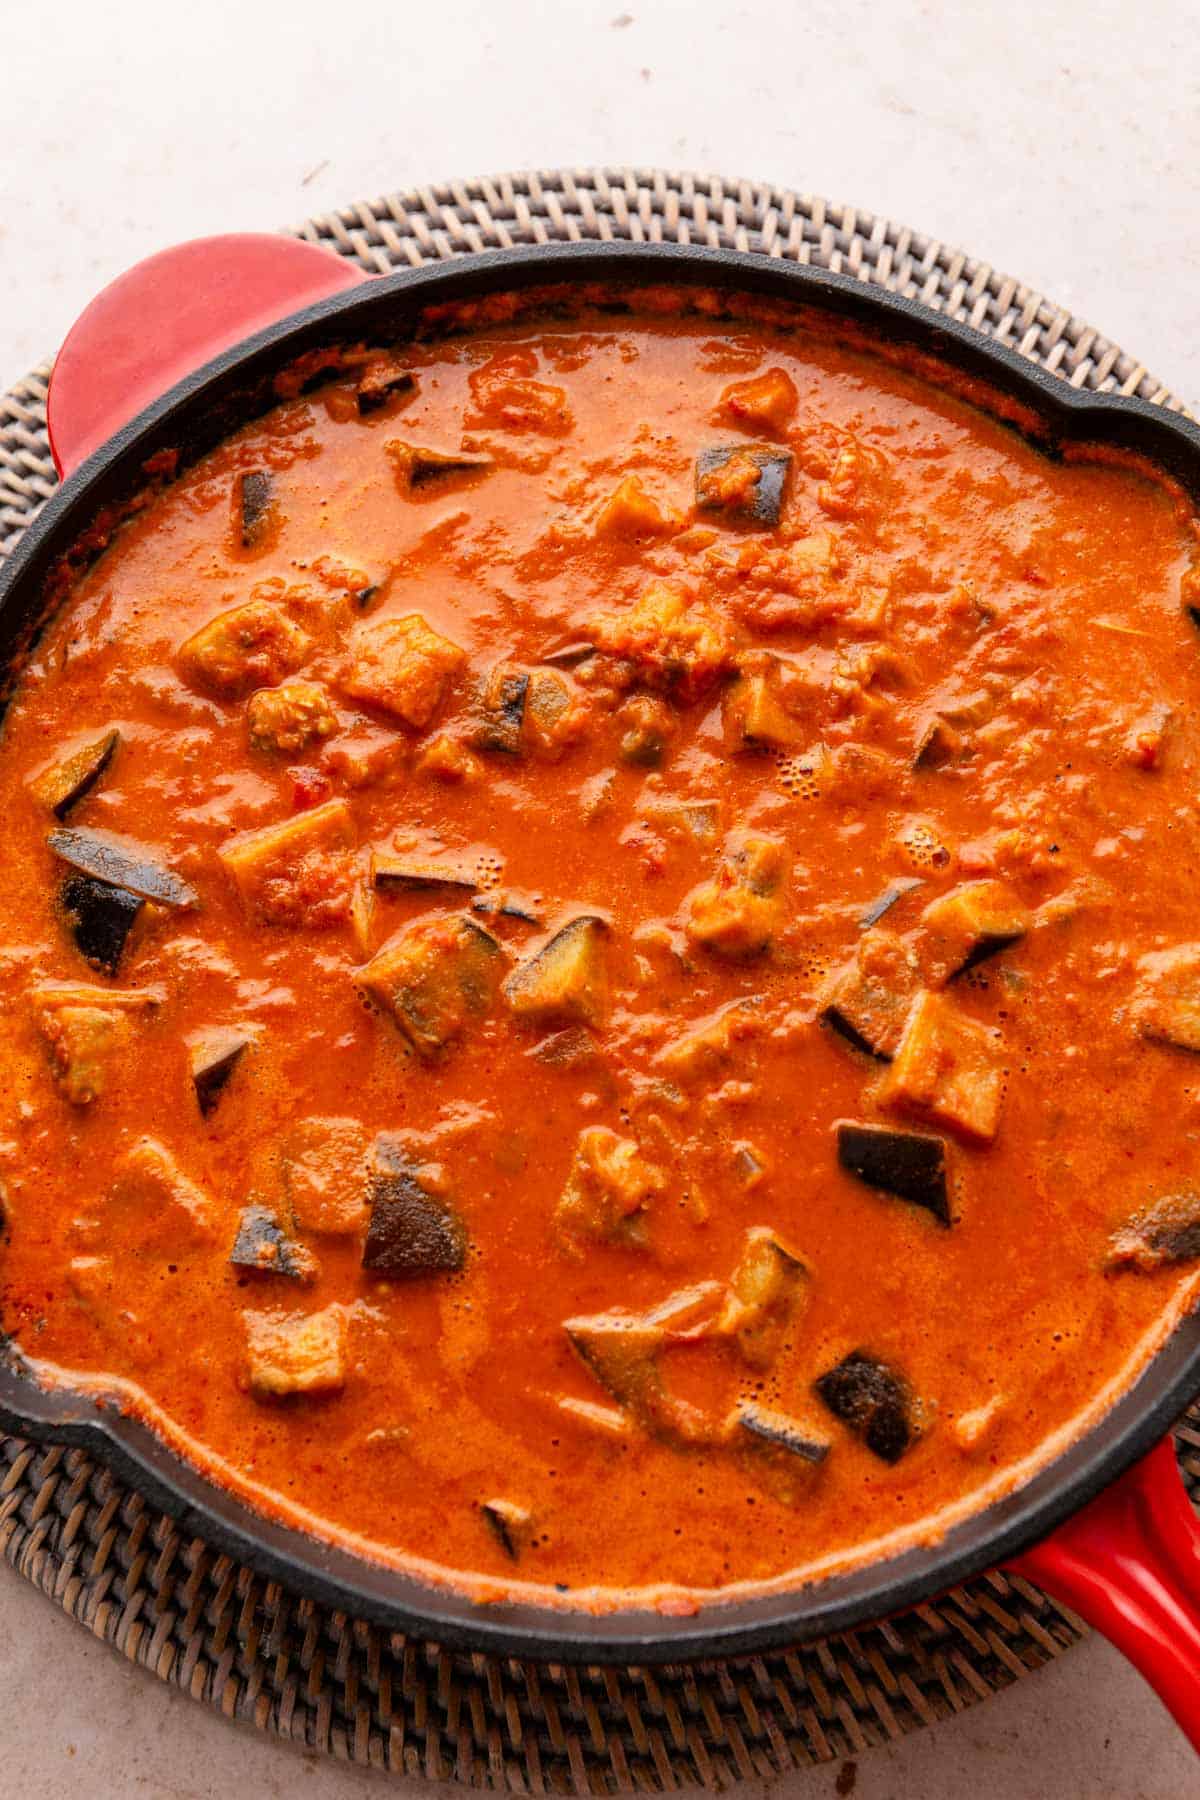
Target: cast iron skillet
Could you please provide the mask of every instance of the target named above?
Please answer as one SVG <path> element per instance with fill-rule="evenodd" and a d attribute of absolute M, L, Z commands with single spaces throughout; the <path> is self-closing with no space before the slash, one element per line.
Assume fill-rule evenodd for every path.
<path fill-rule="evenodd" d="M 682 1619 L 634 1609 L 598 1617 L 526 1604 L 486 1605 L 383 1568 L 261 1517 L 178 1458 L 148 1429 L 75 1394 L 40 1390 L 12 1345 L 0 1360 L 0 1426 L 25 1438 L 84 1446 L 190 1531 L 298 1593 L 360 1617 L 451 1646 L 555 1661 L 636 1664 L 731 1656 L 796 1644 L 907 1608 L 1001 1562 L 1037 1580 L 1105 1630 L 1142 1668 L 1200 1748 L 1200 1534 L 1176 1468 L 1169 1427 L 1200 1390 L 1200 1315 L 1185 1319 L 1137 1382 L 1090 1432 L 1017 1491 L 954 1528 L 942 1541 L 787 1594 L 731 1600 Z M 548 281 L 594 279 L 714 284 L 807 304 L 856 322 L 890 341 L 924 350 L 1035 410 L 1057 443 L 1098 440 L 1144 454 L 1168 470 L 1200 501 L 1200 428 L 1139 401 L 1083 393 L 968 329 L 874 287 L 782 261 L 679 246 L 622 244 L 545 246 L 477 256 L 372 279 L 312 246 L 281 238 L 247 236 L 203 240 L 156 256 L 107 289 L 77 323 L 58 357 L 48 405 L 51 441 L 64 483 L 22 540 L 0 579 L 0 655 L 10 656 L 39 614 L 46 573 L 104 505 L 120 502 L 138 487 L 146 457 L 167 446 L 196 455 L 268 402 L 272 374 L 301 352 L 330 343 L 396 336 L 419 307 Z"/>

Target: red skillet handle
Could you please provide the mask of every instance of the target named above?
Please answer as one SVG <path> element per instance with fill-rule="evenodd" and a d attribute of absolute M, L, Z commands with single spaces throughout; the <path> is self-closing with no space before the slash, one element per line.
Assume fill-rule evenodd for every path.
<path fill-rule="evenodd" d="M 1105 1634 L 1148 1679 L 1195 1747 L 1200 1751 L 1200 1524 L 1185 1490 L 1169 1438 L 1042 1543 L 1009 1563 L 1010 1569 L 1047 1590 Z"/>
<path fill-rule="evenodd" d="M 52 453 L 60 476 L 66 476 L 130 419 L 187 374 L 256 331 L 328 295 L 357 284 L 367 277 L 348 261 L 302 241 L 274 235 L 246 233 L 193 240 L 154 255 L 121 276 L 94 299 L 73 326 L 56 359 L 48 393 L 47 416 Z"/>

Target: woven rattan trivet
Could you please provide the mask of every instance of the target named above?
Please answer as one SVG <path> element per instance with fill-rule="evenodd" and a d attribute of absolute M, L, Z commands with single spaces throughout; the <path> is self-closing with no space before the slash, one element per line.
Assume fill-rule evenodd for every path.
<path fill-rule="evenodd" d="M 691 1668 L 583 1671 L 443 1653 L 298 1600 L 181 1533 L 86 1455 L 0 1439 L 0 1546 L 9 1563 L 125 1656 L 226 1713 L 347 1761 L 516 1791 L 611 1792 L 766 1778 L 806 1764 L 851 1756 L 986 1698 L 1078 1642 L 1082 1626 L 1028 1584 L 993 1573 L 907 1615 L 794 1653 Z M 515 244 L 574 239 L 682 240 L 811 262 L 895 289 L 1019 349 L 1078 387 L 1125 392 L 1174 408 L 1178 403 L 1133 358 L 1029 289 L 934 240 L 854 209 L 764 186 L 647 170 L 539 173 L 423 188 L 307 221 L 297 233 L 377 271 Z M 39 368 L 0 399 L 0 557 L 9 553 L 55 484 L 43 417 L 48 367 Z M 1176 1432 L 1193 1497 L 1200 1500 L 1200 1406 Z"/>

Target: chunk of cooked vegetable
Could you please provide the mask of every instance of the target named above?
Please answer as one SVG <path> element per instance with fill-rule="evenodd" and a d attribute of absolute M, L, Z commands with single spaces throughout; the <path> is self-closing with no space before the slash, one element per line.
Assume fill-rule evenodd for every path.
<path fill-rule="evenodd" d="M 397 484 L 403 494 L 439 486 L 453 477 L 476 478 L 488 473 L 493 466 L 491 458 L 462 452 L 445 452 L 396 440 L 385 447 L 396 474 Z"/>
<path fill-rule="evenodd" d="M 415 390 L 416 382 L 413 372 L 395 355 L 375 357 L 370 361 L 360 377 L 356 390 L 356 403 L 359 416 L 367 416 L 382 409 L 393 399 L 400 396 L 410 397 Z"/>
<path fill-rule="evenodd" d="M 622 761 L 638 767 L 657 768 L 662 762 L 668 747 L 678 728 L 678 720 L 670 706 L 661 699 L 650 695 L 635 695 L 625 702 L 615 717 L 622 729 L 617 751 Z"/>
<path fill-rule="evenodd" d="M 251 1204 L 242 1210 L 229 1261 L 234 1268 L 249 1272 L 278 1275 L 301 1282 L 313 1281 L 317 1272 L 317 1262 L 311 1251 L 285 1232 L 277 1216 L 271 1209 L 260 1204 Z"/>
<path fill-rule="evenodd" d="M 689 1444 L 713 1442 L 721 1433 L 705 1411 L 667 1389 L 657 1360 L 671 1339 L 670 1316 L 671 1301 L 665 1306 L 641 1314 L 618 1308 L 602 1314 L 569 1318 L 564 1325 L 569 1341 L 596 1381 L 645 1428 L 668 1441 Z"/>
<path fill-rule="evenodd" d="M 593 637 L 597 647 L 632 664 L 636 678 L 688 703 L 699 698 L 734 664 L 735 642 L 730 622 L 678 580 L 654 579 L 631 606 L 618 613 L 600 615 L 594 622 Z"/>
<path fill-rule="evenodd" d="M 927 984 L 940 987 L 956 975 L 1018 942 L 1028 932 L 1031 916 L 1002 881 L 984 880 L 964 884 L 933 900 L 922 912 L 919 959 Z"/>
<path fill-rule="evenodd" d="M 257 688 L 275 686 L 302 665 L 311 647 L 310 635 L 272 604 L 264 600 L 252 600 L 217 615 L 181 645 L 176 656 L 183 676 L 192 685 L 225 701 L 242 698 Z"/>
<path fill-rule="evenodd" d="M 352 854 L 355 842 L 353 817 L 346 800 L 336 799 L 281 822 L 239 834 L 221 847 L 218 853 L 249 916 L 264 923 L 316 927 L 337 923 L 347 916 L 352 878 Z"/>
<path fill-rule="evenodd" d="M 693 890 L 685 903 L 685 929 L 691 940 L 730 958 L 750 958 L 766 950 L 784 917 L 784 887 L 789 865 L 788 850 L 781 840 L 759 832 L 740 830 L 729 835 L 715 878 Z"/>
<path fill-rule="evenodd" d="M 530 678 L 529 670 L 513 664 L 500 663 L 490 672 L 480 697 L 481 722 L 473 740 L 478 749 L 512 755 L 519 754 Z"/>
<path fill-rule="evenodd" d="M 568 676 L 552 668 L 532 668 L 529 675 L 523 726 L 523 746 L 536 756 L 552 761 L 557 760 L 569 746 L 585 733 L 588 715 L 576 687 Z"/>
<path fill-rule="evenodd" d="M 106 832 L 69 827 L 51 832 L 47 839 L 48 847 L 62 860 L 85 875 L 166 906 L 188 908 L 197 904 L 198 896 L 190 884 L 137 843 Z"/>
<path fill-rule="evenodd" d="M 464 650 L 432 629 L 418 612 L 403 617 L 376 619 L 355 627 L 340 678 L 342 690 L 351 698 L 377 708 L 417 731 L 427 727 L 443 702 L 449 683 L 465 662 Z"/>
<path fill-rule="evenodd" d="M 532 1530 L 532 1515 L 528 1509 L 506 1499 L 493 1499 L 480 1503 L 480 1511 L 491 1533 L 506 1556 L 516 1562 L 528 1544 Z"/>
<path fill-rule="evenodd" d="M 703 511 L 717 511 L 737 522 L 760 527 L 775 527 L 780 521 L 785 487 L 792 460 L 791 452 L 767 446 L 726 445 L 711 448 L 700 453 L 695 464 L 695 497 L 697 507 Z"/>
<path fill-rule="evenodd" d="M 206 1191 L 182 1171 L 173 1153 L 155 1139 L 145 1136 L 128 1149 L 114 1165 L 114 1178 L 103 1206 L 103 1217 L 114 1229 L 120 1217 L 119 1238 L 126 1246 L 135 1243 L 142 1252 L 170 1257 L 214 1241 L 216 1226 L 214 1203 Z"/>
<path fill-rule="evenodd" d="M 263 544 L 277 520 L 278 511 L 275 493 L 275 478 L 271 470 L 257 469 L 242 472 L 235 476 L 233 488 L 233 503 L 235 526 L 241 545 L 245 548 L 254 548 Z"/>
<path fill-rule="evenodd" d="M 284 1315 L 248 1312 L 243 1315 L 247 1339 L 249 1388 L 258 1398 L 280 1398 L 288 1395 L 330 1393 L 343 1389 L 347 1374 L 347 1326 L 345 1308 L 335 1302 L 317 1313 Z"/>
<path fill-rule="evenodd" d="M 354 976 L 363 992 L 390 1013 L 408 1045 L 423 1060 L 438 1060 L 459 1040 L 471 1019 L 485 1013 L 494 998 L 503 970 L 503 951 L 497 940 L 473 919 L 457 916 L 417 920 L 395 936 Z"/>
<path fill-rule="evenodd" d="M 859 1437 L 873 1454 L 888 1464 L 897 1463 L 919 1436 L 918 1411 L 905 1380 L 882 1359 L 857 1349 L 816 1380 L 815 1390 L 827 1408 Z"/>
<path fill-rule="evenodd" d="M 282 1166 L 283 1187 L 295 1226 L 303 1232 L 332 1236 L 356 1236 L 367 1223 L 370 1162 L 367 1130 L 357 1119 L 346 1117 L 315 1117 L 298 1122 L 284 1143 Z"/>
<path fill-rule="evenodd" d="M 913 754 L 913 768 L 920 770 L 931 770 L 945 767 L 960 753 L 963 743 L 961 733 L 945 718 L 937 713 L 921 724 Z"/>
<path fill-rule="evenodd" d="M 741 1449 L 749 1465 L 774 1495 L 785 1504 L 794 1504 L 806 1493 L 830 1450 L 830 1440 L 800 1420 L 755 1402 L 743 1401 L 736 1408 L 730 1422 L 730 1431 L 735 1449 Z"/>
<path fill-rule="evenodd" d="M 764 1022 L 761 1013 L 761 996 L 754 995 L 728 1002 L 695 1023 L 679 1037 L 663 1047 L 655 1057 L 656 1064 L 678 1078 L 684 1079 L 710 1077 L 724 1071 L 734 1059 L 738 1046 L 763 1034 Z"/>
<path fill-rule="evenodd" d="M 868 929 L 876 924 L 894 907 L 909 894 L 924 885 L 922 877 L 901 877 L 889 885 L 864 911 L 859 921 L 861 928 Z"/>
<path fill-rule="evenodd" d="M 254 1041 L 253 1033 L 242 1028 L 218 1026 L 195 1033 L 188 1039 L 191 1077 L 201 1117 L 211 1116 L 243 1055 Z"/>
<path fill-rule="evenodd" d="M 1167 1266 L 1200 1259 L 1200 1193 L 1188 1188 L 1151 1201 L 1115 1230 L 1110 1238 L 1104 1264 L 1109 1271 L 1130 1270 L 1144 1273 Z"/>
<path fill-rule="evenodd" d="M 884 1061 L 894 1056 L 901 1040 L 908 1012 L 920 986 L 920 978 L 909 949 L 900 937 L 884 929 L 871 929 L 860 940 L 852 958 L 829 982 L 821 1003 L 821 1018 L 856 1048 Z"/>
<path fill-rule="evenodd" d="M 338 730 L 338 719 L 325 690 L 319 683 L 293 679 L 273 688 L 263 688 L 252 694 L 247 706 L 247 722 L 251 742 L 258 749 L 291 754 L 313 743 L 322 743 Z"/>
<path fill-rule="evenodd" d="M 945 1142 L 937 1137 L 865 1124 L 840 1122 L 837 1127 L 838 1161 L 846 1171 L 864 1183 L 929 1210 L 942 1225 L 952 1224 L 948 1192 Z"/>
<path fill-rule="evenodd" d="M 678 529 L 682 521 L 676 511 L 664 507 L 644 489 L 636 473 L 624 476 L 602 507 L 596 519 L 597 534 L 611 539 L 635 541 L 669 534 Z"/>
<path fill-rule="evenodd" d="M 569 1244 L 590 1240 L 643 1248 L 647 1241 L 646 1210 L 650 1201 L 665 1190 L 667 1183 L 663 1170 L 645 1159 L 637 1142 L 602 1125 L 585 1128 L 578 1138 L 569 1177 L 555 1209 L 554 1224 L 559 1238 Z"/>
<path fill-rule="evenodd" d="M 119 729 L 111 728 L 53 762 L 29 781 L 29 790 L 36 800 L 61 821 L 93 789 L 107 769 L 120 742 Z"/>
<path fill-rule="evenodd" d="M 156 1006 L 162 998 L 160 989 L 122 990 L 75 984 L 50 983 L 32 989 L 30 998 L 36 1022 L 50 1052 L 54 1077 L 65 1098 L 75 1105 L 86 1107 L 106 1091 L 115 1065 L 132 1038 L 132 1016 Z"/>
<path fill-rule="evenodd" d="M 370 1217 L 363 1253 L 363 1269 L 387 1278 L 409 1278 L 459 1271 L 465 1263 L 467 1243 L 464 1223 L 451 1205 L 425 1183 L 421 1164 L 412 1161 L 394 1139 L 384 1135 L 376 1140 L 368 1189 Z"/>
<path fill-rule="evenodd" d="M 596 915 L 580 914 L 558 929 L 547 941 L 520 962 L 504 983 L 504 994 L 513 1013 L 520 1019 L 574 1021 L 599 1027 L 605 1020 L 609 1007 L 608 945 L 611 932 L 606 920 Z"/>
<path fill-rule="evenodd" d="M 656 829 L 667 834 L 701 842 L 712 841 L 718 834 L 721 821 L 721 803 L 715 799 L 686 800 L 643 790 L 638 801 L 638 814 Z"/>
<path fill-rule="evenodd" d="M 1131 1009 L 1133 1020 L 1142 1037 L 1200 1054 L 1200 943 L 1187 943 L 1144 955 L 1138 962 L 1139 981 Z"/>
<path fill-rule="evenodd" d="M 799 398 L 795 385 L 784 369 L 774 367 L 755 377 L 734 383 L 725 389 L 721 397 L 720 408 L 735 423 L 753 428 L 782 432 L 797 409 Z"/>
<path fill-rule="evenodd" d="M 442 889 L 456 890 L 462 893 L 474 893 L 480 885 L 475 871 L 462 863 L 414 856 L 403 852 L 373 852 L 371 859 L 371 873 L 374 886 L 381 891 L 401 893 L 432 892 Z"/>
<path fill-rule="evenodd" d="M 794 747 L 806 741 L 809 735 L 805 727 L 785 706 L 780 695 L 775 662 L 773 660 L 761 666 L 755 663 L 745 666 L 737 681 L 728 689 L 723 704 L 723 716 L 726 741 L 733 752 L 760 752 Z"/>
<path fill-rule="evenodd" d="M 145 902 L 141 896 L 86 875 L 73 875 L 64 882 L 60 891 L 60 903 L 77 947 L 86 960 L 102 972 L 111 976 L 116 974 L 131 930 Z"/>
<path fill-rule="evenodd" d="M 758 1226 L 747 1232 L 742 1254 L 730 1280 L 728 1294 L 716 1329 L 735 1340 L 743 1359 L 756 1370 L 771 1367 L 802 1302 L 811 1277 L 808 1265 L 782 1242 L 772 1227 Z"/>
<path fill-rule="evenodd" d="M 904 1032 L 890 1069 L 878 1092 L 882 1104 L 913 1110 L 952 1127 L 970 1139 L 988 1143 L 996 1134 L 1006 1081 L 1003 1047 L 996 1032 L 966 1015 L 944 995 L 924 990 L 911 1007 Z"/>

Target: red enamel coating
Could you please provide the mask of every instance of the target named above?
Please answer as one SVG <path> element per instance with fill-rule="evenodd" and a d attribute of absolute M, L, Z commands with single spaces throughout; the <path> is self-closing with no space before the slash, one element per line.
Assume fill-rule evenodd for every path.
<path fill-rule="evenodd" d="M 1180 1476 L 1173 1446 L 1169 1438 L 1038 1546 L 1011 1562 L 1010 1570 L 1037 1583 L 1104 1633 L 1148 1679 L 1196 1748 L 1200 1751 L 1200 1526 Z"/>
<path fill-rule="evenodd" d="M 367 277 L 348 261 L 294 238 L 250 233 L 216 236 L 184 243 L 147 258 L 113 282 L 86 308 L 71 330 L 55 362 L 46 404 L 52 455 L 60 476 L 66 476 L 130 419 L 178 381 L 233 344 L 328 295 L 358 284 Z"/>

